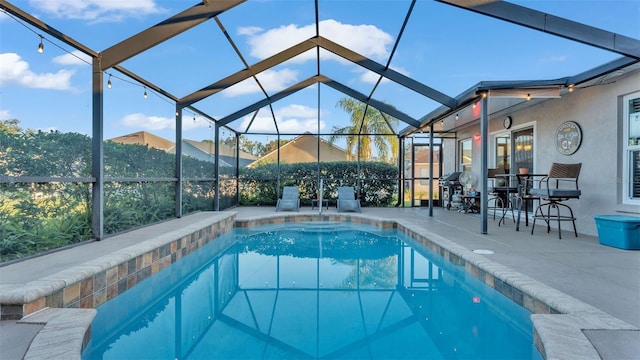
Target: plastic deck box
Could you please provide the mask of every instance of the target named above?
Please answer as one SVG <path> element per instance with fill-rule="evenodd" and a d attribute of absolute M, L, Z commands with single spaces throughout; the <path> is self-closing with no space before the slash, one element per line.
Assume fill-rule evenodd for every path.
<path fill-rule="evenodd" d="M 595 215 L 594 218 L 596 223 L 600 244 L 627 250 L 640 250 L 640 217 L 636 216 L 622 215 Z"/>

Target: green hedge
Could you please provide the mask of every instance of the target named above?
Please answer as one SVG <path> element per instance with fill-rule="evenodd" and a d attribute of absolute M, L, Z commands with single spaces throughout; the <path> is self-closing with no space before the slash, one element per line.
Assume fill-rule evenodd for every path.
<path fill-rule="evenodd" d="M 254 168 L 240 168 L 240 205 L 263 206 L 275 206 L 279 195 L 283 186 L 297 186 L 300 191 L 301 204 L 308 207 L 318 192 L 318 170 L 323 181 L 324 191 L 323 198 L 328 199 L 333 205 L 337 196 L 337 188 L 341 186 L 351 186 L 356 189 L 362 206 L 369 207 L 384 207 L 393 206 L 397 203 L 398 173 L 398 168 L 393 165 L 377 162 L 361 162 L 359 169 L 357 163 L 344 161 L 338 162 L 281 164 L 278 168 L 277 164 L 269 164 L 258 166 Z M 278 175 L 280 175 L 280 191 L 277 191 L 278 183 Z"/>

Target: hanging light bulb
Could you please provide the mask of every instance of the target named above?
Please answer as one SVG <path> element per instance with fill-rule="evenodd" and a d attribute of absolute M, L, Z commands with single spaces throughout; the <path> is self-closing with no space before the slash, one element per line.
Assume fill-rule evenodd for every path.
<path fill-rule="evenodd" d="M 194 123 L 196 123 L 196 117 L 194 114 L 193 119 Z"/>
<path fill-rule="evenodd" d="M 456 114 L 455 119 L 455 120 L 459 120 L 459 114 Z"/>
<path fill-rule="evenodd" d="M 568 90 L 569 92 L 573 92 L 574 88 L 574 86 L 572 83 L 570 86 L 569 84 Z"/>
<path fill-rule="evenodd" d="M 108 83 L 107 81 L 107 86 L 110 90 L 112 88 L 112 84 L 110 78 L 111 80 L 111 74 L 109 74 Z"/>
<path fill-rule="evenodd" d="M 528 101 L 531 100 L 531 95 L 528 93 L 526 97 L 527 102 Z"/>
<path fill-rule="evenodd" d="M 477 103 L 474 103 L 472 106 L 473 109 L 475 109 L 477 105 Z"/>
<path fill-rule="evenodd" d="M 143 95 L 146 100 L 148 97 L 146 90 L 146 87 L 144 88 L 145 90 Z"/>
<path fill-rule="evenodd" d="M 38 35 L 40 36 L 40 42 L 38 46 L 38 53 L 42 54 L 44 51 L 43 37 L 42 35 Z"/>

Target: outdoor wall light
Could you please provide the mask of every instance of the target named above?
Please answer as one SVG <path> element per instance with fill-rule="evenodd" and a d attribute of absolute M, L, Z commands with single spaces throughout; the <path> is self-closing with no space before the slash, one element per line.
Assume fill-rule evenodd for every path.
<path fill-rule="evenodd" d="M 44 51 L 43 37 L 42 35 L 38 35 L 40 36 L 40 42 L 38 46 L 38 53 L 42 54 Z"/>

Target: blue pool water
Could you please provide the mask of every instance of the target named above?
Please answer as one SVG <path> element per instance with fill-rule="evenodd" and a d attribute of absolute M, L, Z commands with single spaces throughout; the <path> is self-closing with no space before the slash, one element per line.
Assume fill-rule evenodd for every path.
<path fill-rule="evenodd" d="M 248 229 L 236 229 L 161 271 L 99 307 L 92 328 L 92 339 L 83 353 L 82 359 L 277 359 L 304 358 L 373 359 L 543 359 L 533 345 L 530 313 L 454 265 L 395 230 L 382 230 L 369 226 L 344 223 L 295 223 Z"/>

